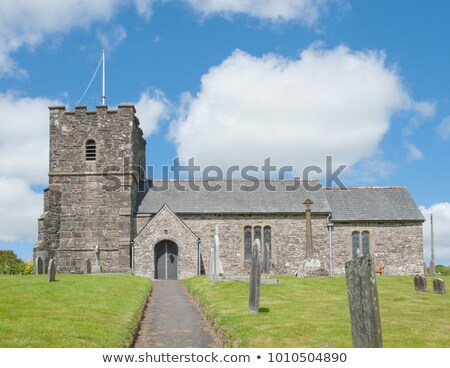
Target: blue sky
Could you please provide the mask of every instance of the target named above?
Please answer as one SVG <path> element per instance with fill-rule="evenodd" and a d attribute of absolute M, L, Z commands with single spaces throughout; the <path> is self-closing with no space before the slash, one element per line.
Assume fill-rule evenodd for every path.
<path fill-rule="evenodd" d="M 448 184 L 450 177 L 446 158 L 450 156 L 450 23 L 445 19 L 450 12 L 450 3 L 444 0 L 429 2 L 418 1 L 272 0 L 127 0 L 66 0 L 63 7 L 55 0 L 0 0 L 0 249 L 14 249 L 19 256 L 30 259 L 36 238 L 37 219 L 42 211 L 42 190 L 47 182 L 48 160 L 48 105 L 61 104 L 73 109 L 87 85 L 97 65 L 102 48 L 106 53 L 106 93 L 109 109 L 123 102 L 134 103 L 148 142 L 147 163 L 155 166 L 155 177 L 161 176 L 161 165 L 171 165 L 176 156 L 185 161 L 192 156 L 202 166 L 261 165 L 267 156 L 278 166 L 293 165 L 297 176 L 306 165 L 324 166 L 325 155 L 332 155 L 335 163 L 349 165 L 343 176 L 345 185 L 406 185 L 425 215 L 434 214 L 437 263 L 450 264 L 450 205 Z M 92 109 L 101 102 L 101 80 L 98 75 L 81 103 Z M 424 228 L 426 257 L 429 252 L 429 225 L 427 221 Z"/>

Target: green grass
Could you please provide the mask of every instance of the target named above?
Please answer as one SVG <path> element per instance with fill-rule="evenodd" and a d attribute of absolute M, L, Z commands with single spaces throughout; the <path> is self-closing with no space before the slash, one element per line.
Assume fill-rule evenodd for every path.
<path fill-rule="evenodd" d="M 251 347 L 351 347 L 352 343 L 345 277 L 327 278 L 311 278 L 299 279 L 290 276 L 280 277 L 283 282 L 279 286 L 261 285 L 260 314 L 248 314 L 248 301 L 249 283 L 237 282 L 212 284 L 204 276 L 185 280 L 186 286 L 204 306 L 209 317 L 214 320 L 215 328 L 221 330 L 229 346 Z M 450 347 L 450 294 L 437 295 L 432 292 L 432 277 L 427 277 L 429 292 L 423 293 L 414 291 L 413 277 L 378 277 L 377 280 L 382 327 L 383 343 L 385 347 Z M 444 277 L 448 290 L 450 286 L 450 277 Z"/>
<path fill-rule="evenodd" d="M 57 282 L 48 283 L 46 275 L 14 276 L 0 275 L 0 347 L 125 347 L 130 345 L 151 287 L 151 282 L 147 279 L 133 276 L 119 275 L 57 275 Z"/>

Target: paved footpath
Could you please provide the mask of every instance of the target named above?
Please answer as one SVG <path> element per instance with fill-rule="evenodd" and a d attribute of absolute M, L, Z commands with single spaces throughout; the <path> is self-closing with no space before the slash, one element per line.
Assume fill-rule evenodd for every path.
<path fill-rule="evenodd" d="M 196 305 L 179 280 L 154 280 L 152 293 L 147 307 L 144 314 L 140 329 L 137 336 L 134 347 L 139 348 L 198 348 L 219 347 L 218 342 L 216 337 L 212 333 L 206 321 Z"/>

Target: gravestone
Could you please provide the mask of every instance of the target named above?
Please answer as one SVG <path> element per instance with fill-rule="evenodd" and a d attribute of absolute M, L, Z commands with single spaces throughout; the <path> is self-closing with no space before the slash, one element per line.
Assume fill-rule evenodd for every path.
<path fill-rule="evenodd" d="M 424 276 L 428 275 L 427 274 L 427 265 L 425 261 L 423 262 L 424 272 Z"/>
<path fill-rule="evenodd" d="M 44 272 L 44 266 L 42 258 L 39 255 L 36 259 L 36 273 L 39 274 L 43 274 Z"/>
<path fill-rule="evenodd" d="M 49 282 L 51 282 L 55 281 L 56 272 L 56 268 L 54 259 L 50 259 L 47 271 L 48 279 Z"/>
<path fill-rule="evenodd" d="M 414 286 L 416 291 L 426 292 L 427 290 L 427 286 L 426 277 L 418 275 L 417 274 L 414 278 Z"/>
<path fill-rule="evenodd" d="M 433 285 L 434 293 L 439 294 L 445 294 L 446 292 L 445 287 L 445 283 L 443 279 L 438 278 L 433 280 Z"/>
<path fill-rule="evenodd" d="M 213 281 L 216 282 L 220 282 L 222 281 L 223 269 L 222 264 L 219 257 L 220 253 L 219 229 L 220 228 L 216 224 L 215 231 L 215 239 L 214 256 L 213 269 L 214 267 L 213 274 Z"/>
<path fill-rule="evenodd" d="M 382 338 L 381 323 L 374 266 L 374 261 L 371 255 L 367 255 L 345 263 L 345 270 L 348 296 L 353 344 L 353 348 L 382 348 Z"/>
<path fill-rule="evenodd" d="M 83 262 L 84 270 L 84 274 L 91 274 L 91 263 L 90 259 L 86 258 L 86 260 L 85 258 Z"/>
<path fill-rule="evenodd" d="M 91 266 L 91 272 L 95 274 L 100 273 L 102 272 L 100 264 L 100 250 L 99 246 L 96 246 L 95 251 L 95 264 Z"/>
<path fill-rule="evenodd" d="M 249 304 L 249 311 L 252 313 L 259 313 L 260 295 L 260 287 L 261 273 L 260 240 L 256 239 L 253 244 L 251 266 L 250 281 Z"/>
<path fill-rule="evenodd" d="M 215 260 L 214 255 L 214 248 L 211 248 L 210 251 L 209 255 L 208 268 L 208 277 L 212 278 L 214 275 L 214 264 Z"/>

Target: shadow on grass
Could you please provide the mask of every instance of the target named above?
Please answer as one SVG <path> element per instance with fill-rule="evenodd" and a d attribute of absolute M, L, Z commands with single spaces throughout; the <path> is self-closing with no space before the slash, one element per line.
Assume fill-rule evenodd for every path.
<path fill-rule="evenodd" d="M 259 308 L 259 313 L 268 313 L 270 312 L 270 308 L 266 308 L 262 307 L 264 308 Z"/>

